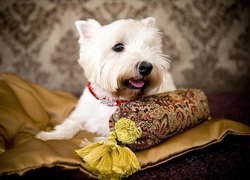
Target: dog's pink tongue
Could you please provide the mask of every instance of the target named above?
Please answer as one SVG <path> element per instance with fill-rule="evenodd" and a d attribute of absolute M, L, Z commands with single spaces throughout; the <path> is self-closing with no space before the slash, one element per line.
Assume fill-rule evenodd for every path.
<path fill-rule="evenodd" d="M 129 81 L 134 87 L 138 88 L 142 88 L 144 85 L 146 83 L 142 80 L 131 80 Z"/>

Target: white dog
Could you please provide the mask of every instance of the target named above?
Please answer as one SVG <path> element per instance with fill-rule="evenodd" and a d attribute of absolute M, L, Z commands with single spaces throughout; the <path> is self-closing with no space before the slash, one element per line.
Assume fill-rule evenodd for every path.
<path fill-rule="evenodd" d="M 76 108 L 71 114 L 63 123 L 58 125 L 50 132 L 41 131 L 36 137 L 44 140 L 59 139 L 69 139 L 76 135 L 79 131 L 84 129 L 90 132 L 96 133 L 101 137 L 107 137 L 109 134 L 109 119 L 121 102 L 135 99 L 142 96 L 146 96 L 176 89 L 171 76 L 168 71 L 170 63 L 166 55 L 162 55 L 162 49 L 161 34 L 155 26 L 155 18 L 150 17 L 140 20 L 128 19 L 119 20 L 105 26 L 101 26 L 96 20 L 90 19 L 86 21 L 76 21 L 76 26 L 80 36 L 79 42 L 80 46 L 80 52 L 79 63 L 84 70 L 85 75 L 89 82 L 78 102 Z"/>

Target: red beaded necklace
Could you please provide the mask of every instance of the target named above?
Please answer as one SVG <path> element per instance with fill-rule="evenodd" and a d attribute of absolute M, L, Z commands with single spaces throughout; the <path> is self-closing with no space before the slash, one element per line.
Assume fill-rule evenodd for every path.
<path fill-rule="evenodd" d="M 107 105 L 108 106 L 120 106 L 121 104 L 122 103 L 127 101 L 122 99 L 110 100 L 105 97 L 100 99 L 96 94 L 94 91 L 94 90 L 90 82 L 89 83 L 88 81 L 87 86 L 91 94 L 98 100 L 100 100 L 100 103 L 103 104 Z"/>

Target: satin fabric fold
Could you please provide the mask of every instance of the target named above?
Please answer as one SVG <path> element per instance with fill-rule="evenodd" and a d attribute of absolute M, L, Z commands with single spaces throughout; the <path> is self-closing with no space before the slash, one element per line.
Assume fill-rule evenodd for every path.
<path fill-rule="evenodd" d="M 217 143 L 223 140 L 223 139 L 227 134 L 242 135 L 250 135 L 250 127 L 241 123 L 230 120 L 224 119 L 210 119 L 212 120 L 205 121 L 199 125 L 191 129 L 187 130 L 180 134 L 176 135 L 155 147 L 136 153 L 143 170 L 148 168 L 156 166 L 160 164 L 182 155 L 193 150 L 201 149 L 213 144 Z"/>

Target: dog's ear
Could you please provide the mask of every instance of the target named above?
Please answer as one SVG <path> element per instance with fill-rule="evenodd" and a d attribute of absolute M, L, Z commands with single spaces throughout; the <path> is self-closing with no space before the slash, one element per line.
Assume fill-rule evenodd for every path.
<path fill-rule="evenodd" d="M 92 19 L 88 19 L 87 21 L 81 20 L 83 21 L 76 21 L 75 24 L 80 36 L 80 37 L 79 41 L 82 42 L 90 40 L 94 35 L 95 33 L 101 26 L 96 20 Z"/>
<path fill-rule="evenodd" d="M 151 27 L 155 26 L 156 19 L 153 17 L 149 17 L 141 20 L 146 26 Z"/>

